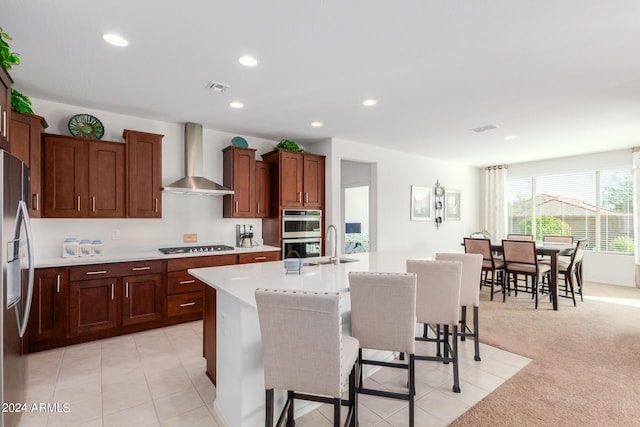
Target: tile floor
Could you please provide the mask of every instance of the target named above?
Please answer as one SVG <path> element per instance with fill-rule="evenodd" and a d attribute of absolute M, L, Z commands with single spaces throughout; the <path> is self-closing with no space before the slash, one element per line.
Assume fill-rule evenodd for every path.
<path fill-rule="evenodd" d="M 221 427 L 213 411 L 216 390 L 204 373 L 205 363 L 202 357 L 202 322 L 192 322 L 184 324 L 27 355 L 28 368 L 27 403 L 69 403 L 69 411 L 50 413 L 27 412 L 23 416 L 19 426 L 105 426 L 181 426 L 185 427 L 206 426 Z M 416 426 L 445 426 L 529 363 L 529 359 L 481 344 L 482 362 L 473 362 L 473 340 L 460 344 L 460 369 L 461 393 L 453 393 L 451 367 L 438 362 L 416 361 Z M 374 426 L 381 427 L 408 425 L 407 404 L 400 401 L 360 395 L 360 427 Z M 367 386 L 393 390 L 406 386 L 406 371 L 383 367 L 366 380 Z M 332 408 L 327 404 L 295 421 L 298 427 L 331 426 Z M 431 343 L 418 343 L 424 352 Z"/>

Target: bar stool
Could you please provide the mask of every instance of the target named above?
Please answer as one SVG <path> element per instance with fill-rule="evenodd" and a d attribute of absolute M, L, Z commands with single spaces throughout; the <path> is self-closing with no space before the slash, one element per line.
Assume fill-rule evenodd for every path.
<path fill-rule="evenodd" d="M 294 398 L 332 404 L 334 408 L 334 426 L 340 426 L 341 405 L 349 407 L 344 426 L 356 427 L 357 423 L 357 405 L 356 380 L 358 376 L 358 366 L 357 362 L 359 343 L 357 339 L 341 334 L 340 294 L 279 290 L 257 289 L 255 293 L 262 340 L 266 397 L 265 427 L 273 427 L 274 389 L 287 390 L 287 400 L 276 424 L 281 426 L 285 418 L 287 427 L 294 427 Z M 348 378 L 350 399 L 342 401 L 341 396 Z"/>
<path fill-rule="evenodd" d="M 352 334 L 360 343 L 358 360 L 360 375 L 358 393 L 404 400 L 409 400 L 409 426 L 414 427 L 415 367 L 415 343 L 416 305 L 416 275 L 407 273 L 387 273 L 349 272 L 349 280 L 351 303 L 351 314 Z M 391 367 L 408 370 L 408 394 L 365 388 L 362 384 L 363 364 Z M 363 359 L 362 349 L 368 349 L 407 353 L 409 357 L 408 364 Z"/>
<path fill-rule="evenodd" d="M 454 379 L 453 392 L 460 393 L 459 378 L 457 338 L 450 340 L 449 325 L 453 328 L 453 336 L 457 337 L 460 307 L 460 293 L 462 274 L 462 263 L 455 261 L 407 260 L 407 272 L 417 273 L 417 290 L 416 309 L 417 323 L 424 323 L 426 333 L 427 325 L 437 326 L 436 339 L 431 339 L 426 336 L 414 338 L 418 341 L 436 341 L 439 349 L 440 343 L 444 344 L 444 355 L 440 355 L 439 350 L 436 356 L 415 355 L 416 360 L 440 361 L 446 363 L 452 362 Z M 444 333 L 440 334 L 440 325 L 444 325 Z"/>
<path fill-rule="evenodd" d="M 477 284 L 481 277 L 483 265 L 483 256 L 478 254 L 441 253 L 436 253 L 436 260 L 449 261 L 458 261 L 462 263 L 462 273 L 460 297 L 461 312 L 459 337 L 464 342 L 468 336 L 474 338 L 475 361 L 480 361 L 479 343 L 478 334 L 479 329 L 478 325 L 479 319 L 479 288 Z M 467 306 L 473 306 L 473 331 L 468 327 L 467 320 Z"/>

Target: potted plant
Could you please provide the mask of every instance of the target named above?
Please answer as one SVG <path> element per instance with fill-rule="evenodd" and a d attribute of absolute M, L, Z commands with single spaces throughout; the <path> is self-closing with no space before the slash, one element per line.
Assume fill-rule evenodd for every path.
<path fill-rule="evenodd" d="M 0 62 L 5 70 L 9 70 L 13 67 L 11 66 L 20 64 L 19 53 L 11 52 L 8 41 L 12 39 L 10 35 L 8 34 L 0 27 Z M 12 88 L 11 91 L 11 105 L 17 112 L 33 114 L 33 111 L 31 107 L 31 100 L 27 96 Z"/>
<path fill-rule="evenodd" d="M 281 149 L 300 152 L 305 151 L 299 147 L 298 144 L 290 140 L 284 139 L 274 146 L 275 151 L 276 150 L 281 150 Z"/>

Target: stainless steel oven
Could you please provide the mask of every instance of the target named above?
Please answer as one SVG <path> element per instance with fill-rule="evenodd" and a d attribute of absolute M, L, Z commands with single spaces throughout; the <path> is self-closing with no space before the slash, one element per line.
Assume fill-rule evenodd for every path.
<path fill-rule="evenodd" d="M 322 234 L 322 214 L 321 210 L 298 210 L 284 209 L 282 216 L 282 239 L 307 238 L 320 238 Z"/>
<path fill-rule="evenodd" d="M 298 256 L 301 258 L 318 257 L 322 255 L 322 239 L 319 237 L 315 238 L 309 238 L 287 239 L 282 239 L 282 259 L 288 258 L 297 258 Z"/>

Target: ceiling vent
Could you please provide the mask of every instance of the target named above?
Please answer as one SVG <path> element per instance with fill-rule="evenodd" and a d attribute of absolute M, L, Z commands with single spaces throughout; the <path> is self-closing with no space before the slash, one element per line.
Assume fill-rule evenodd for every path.
<path fill-rule="evenodd" d="M 483 126 L 472 129 L 471 130 L 477 133 L 478 133 L 487 132 L 485 131 L 493 130 L 498 128 L 498 126 L 493 124 L 490 124 Z"/>
<path fill-rule="evenodd" d="M 206 88 L 213 90 L 215 92 L 221 93 L 224 92 L 230 88 L 230 86 L 219 82 L 211 81 L 207 83 Z"/>

